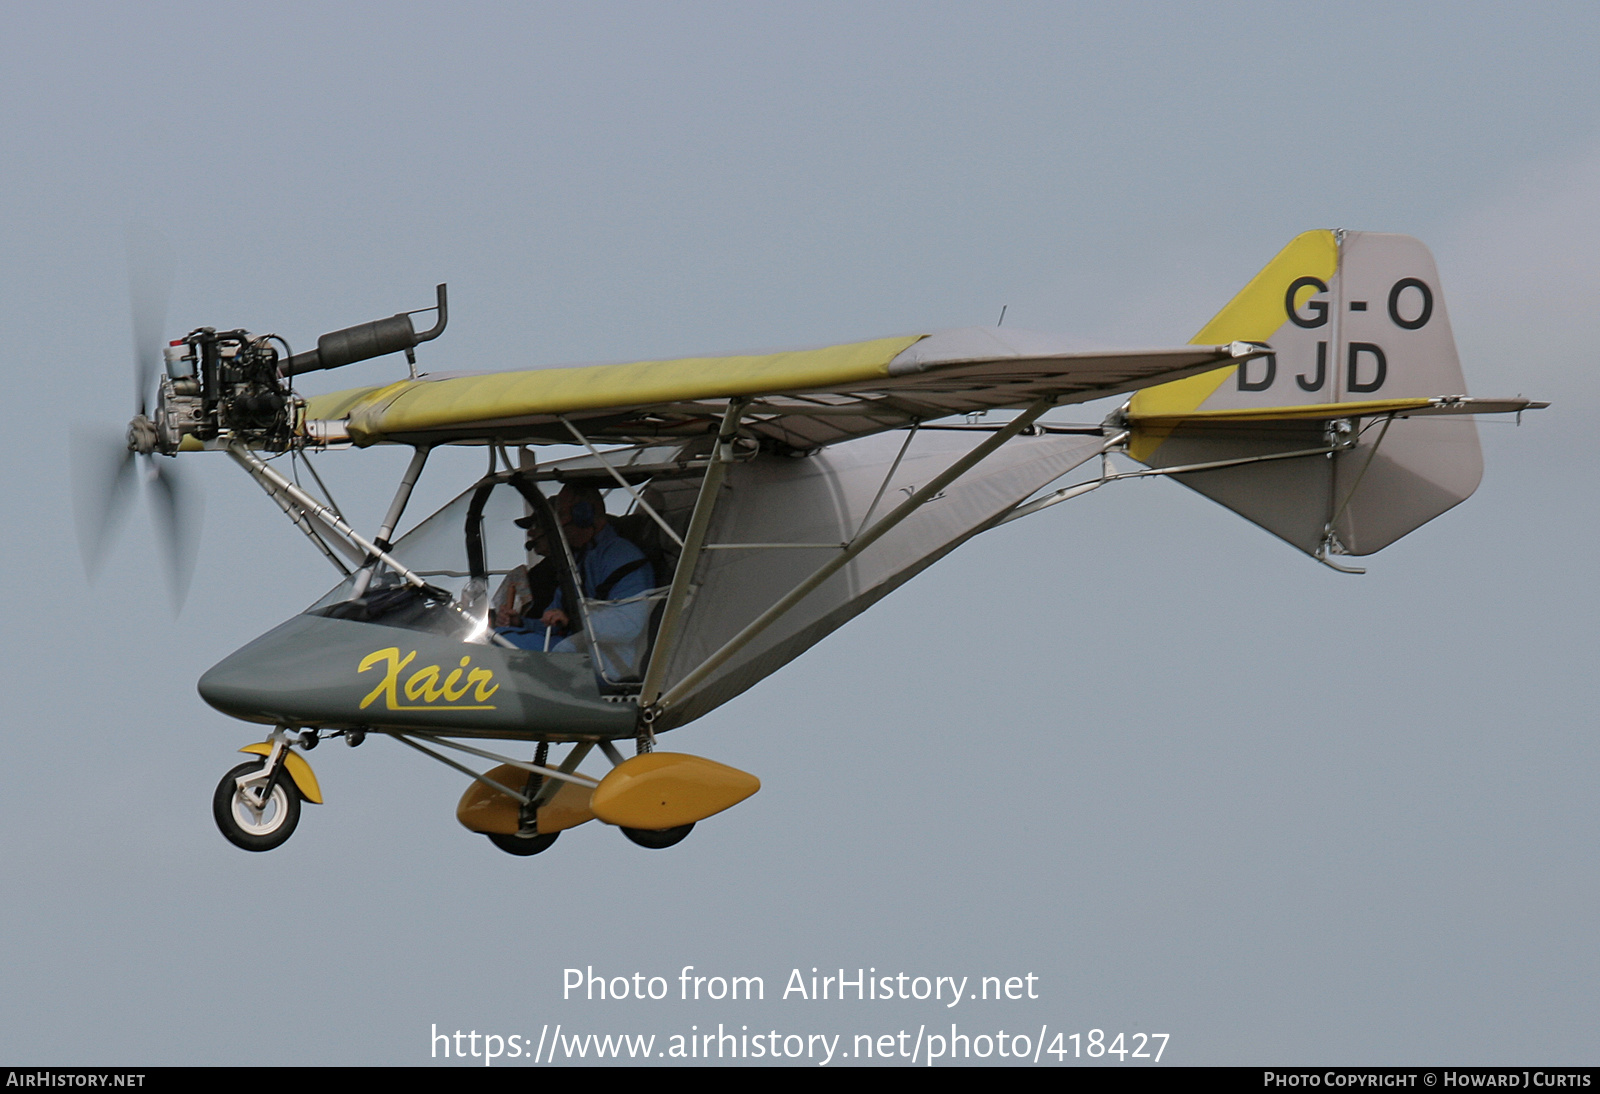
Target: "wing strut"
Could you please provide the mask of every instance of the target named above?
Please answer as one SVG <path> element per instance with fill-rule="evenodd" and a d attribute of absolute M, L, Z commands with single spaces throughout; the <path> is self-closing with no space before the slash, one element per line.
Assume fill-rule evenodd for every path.
<path fill-rule="evenodd" d="M 639 703 L 643 718 L 644 734 L 653 742 L 650 726 L 687 597 L 690 583 L 700 555 L 727 468 L 734 460 L 733 446 L 737 436 L 738 423 L 750 400 L 737 398 L 729 401 L 700 489 L 657 633 L 656 641 L 640 692 Z"/>
<path fill-rule="evenodd" d="M 331 534 L 331 530 L 265 481 L 258 479 L 264 489 L 280 509 L 346 579 L 354 572 L 334 550 L 334 545 L 349 556 L 352 563 L 359 565 L 363 557 L 340 538 Z M 329 539 L 334 541 L 330 547 Z"/>
<path fill-rule="evenodd" d="M 866 513 L 858 526 L 852 539 L 858 538 L 869 522 L 900 465 L 906 453 L 917 434 L 921 425 L 920 421 L 914 421 L 908 431 L 906 438 L 886 474 Z"/>
<path fill-rule="evenodd" d="M 417 446 L 393 498 L 374 543 L 386 550 L 391 546 L 391 538 L 408 502 L 413 489 L 431 450 L 428 446 Z M 365 594 L 376 571 L 377 562 L 376 558 L 369 558 L 352 588 L 350 600 L 357 599 Z"/>
<path fill-rule="evenodd" d="M 869 529 L 855 537 L 847 547 L 769 608 L 670 689 L 654 705 L 667 708 L 688 694 L 718 668 L 794 607 L 809 594 L 951 483 L 1032 424 L 1034 420 L 1056 404 L 1055 396 L 1049 396 L 1035 401 L 1022 413 L 921 488 Z M 652 660 L 652 670 L 665 661 L 659 655 Z M 641 706 L 649 700 L 641 694 Z"/>
<path fill-rule="evenodd" d="M 229 455 L 249 472 L 269 494 L 284 496 L 307 516 L 314 518 L 349 543 L 387 565 L 407 582 L 420 588 L 426 585 L 426 581 L 373 542 L 367 540 L 329 509 L 264 463 L 242 444 L 234 443 L 228 446 Z"/>

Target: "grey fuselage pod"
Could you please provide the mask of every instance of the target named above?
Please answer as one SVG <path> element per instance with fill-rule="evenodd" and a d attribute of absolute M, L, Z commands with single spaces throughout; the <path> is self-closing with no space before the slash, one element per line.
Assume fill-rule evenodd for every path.
<path fill-rule="evenodd" d="M 454 736 L 567 740 L 628 737 L 635 734 L 636 706 L 602 699 L 589 656 L 581 653 L 545 653 L 463 642 L 429 632 L 300 614 L 248 644 L 205 672 L 197 687 L 203 699 L 221 712 L 249 722 L 330 729 L 429 730 Z"/>

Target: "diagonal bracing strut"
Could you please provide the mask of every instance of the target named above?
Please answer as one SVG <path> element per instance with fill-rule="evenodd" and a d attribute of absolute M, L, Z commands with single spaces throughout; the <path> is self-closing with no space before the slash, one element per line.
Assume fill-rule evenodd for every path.
<path fill-rule="evenodd" d="M 807 596 L 883 536 L 915 512 L 952 482 L 1032 424 L 1034 420 L 1056 404 L 1053 396 L 1035 401 L 1018 416 L 913 494 L 873 526 L 858 535 L 840 552 L 750 623 L 663 695 L 655 705 L 661 708 L 669 707 L 686 696 L 712 673 L 797 605 Z M 641 694 L 641 706 L 649 701 Z"/>

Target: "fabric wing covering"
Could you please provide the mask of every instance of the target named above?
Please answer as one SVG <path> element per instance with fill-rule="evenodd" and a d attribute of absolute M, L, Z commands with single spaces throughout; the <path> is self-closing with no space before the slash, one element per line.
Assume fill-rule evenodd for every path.
<path fill-rule="evenodd" d="M 911 335 L 821 348 L 751 355 L 680 359 L 477 374 L 444 374 L 313 397 L 306 410 L 309 420 L 338 424 L 358 446 L 380 443 L 434 444 L 492 438 L 503 443 L 570 443 L 564 418 L 595 440 L 615 441 L 700 435 L 721 416 L 730 398 L 751 398 L 741 429 L 793 451 L 809 451 L 840 441 L 958 414 L 1021 407 L 1047 395 L 1064 404 L 1088 401 L 1194 375 L 1260 352 L 1244 343 L 1135 350 L 1086 349 L 1058 336 L 995 328 L 964 328 L 927 336 Z"/>

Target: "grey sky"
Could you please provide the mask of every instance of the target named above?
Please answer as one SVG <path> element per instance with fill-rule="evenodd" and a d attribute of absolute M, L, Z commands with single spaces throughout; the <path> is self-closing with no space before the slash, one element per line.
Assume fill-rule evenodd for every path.
<path fill-rule="evenodd" d="M 1184 1063 L 1594 1062 L 1596 1056 L 1594 636 L 1593 258 L 1600 248 L 1600 10 L 1591 5 L 670 5 L 16 6 L 0 43 L 0 336 L 11 381 L 3 535 L 14 578 L 0 650 L 5 762 L 0 779 L 0 1061 L 18 1063 L 426 1063 L 429 1025 L 527 1035 L 558 1021 L 575 1031 L 680 1033 L 720 1022 L 799 1032 L 886 1033 L 921 1024 L 1171 1033 L 1167 1059 Z M 461 779 L 385 740 L 312 754 L 327 797 L 282 850 L 247 856 L 222 841 L 208 815 L 211 788 L 255 732 L 204 707 L 193 687 L 203 669 L 320 595 L 332 574 L 244 478 L 218 458 L 185 460 L 207 496 L 200 566 L 182 618 L 172 620 L 146 518 L 137 512 L 94 587 L 76 558 L 64 440 L 77 422 L 119 431 L 131 404 L 124 229 L 131 218 L 157 227 L 182 255 L 168 328 L 244 326 L 308 345 L 320 332 L 429 303 L 435 282 L 451 284 L 451 328 L 420 354 L 431 369 L 514 367 L 811 343 L 995 321 L 1126 344 L 1182 343 L 1296 231 L 1335 226 L 1415 234 L 1435 249 L 1472 392 L 1549 398 L 1551 411 L 1482 429 L 1488 471 L 1476 497 L 1343 578 L 1175 484 L 1126 484 L 981 537 L 749 693 L 668 741 L 760 775 L 764 791 L 663 853 L 589 825 L 537 859 L 511 859 L 454 822 Z M 944 1011 L 921 1004 L 835 1006 L 774 1000 L 792 967 L 1040 977 L 1041 1000 Z M 766 977 L 769 1001 L 750 1005 L 561 1003 L 562 968 L 670 975 L 684 966 Z M 333 490 L 371 527 L 405 458 L 393 450 L 325 459 Z M 479 473 L 477 453 L 437 462 L 419 489 L 419 516 Z M 352 367 L 318 389 L 396 375 L 388 360 Z"/>

